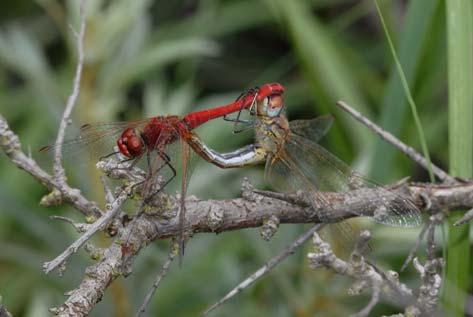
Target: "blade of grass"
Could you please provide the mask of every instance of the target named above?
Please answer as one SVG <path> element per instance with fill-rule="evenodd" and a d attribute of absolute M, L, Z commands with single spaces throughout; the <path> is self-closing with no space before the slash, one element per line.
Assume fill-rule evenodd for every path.
<path fill-rule="evenodd" d="M 387 85 L 385 95 L 381 106 L 382 112 L 380 121 L 381 126 L 395 135 L 399 134 L 402 125 L 406 110 L 406 102 L 405 95 L 409 95 L 409 90 L 406 91 L 405 87 L 406 83 L 412 85 L 417 75 L 422 54 L 425 43 L 428 38 L 431 27 L 439 1 L 433 0 L 431 1 L 411 1 L 408 9 L 402 34 L 399 45 L 399 57 L 395 56 L 396 64 L 393 68 Z M 382 180 L 388 178 L 390 170 L 385 166 L 391 166 L 394 158 L 395 150 L 387 144 L 378 140 L 374 153 L 374 159 L 372 165 L 372 175 Z M 403 71 L 401 75 L 398 69 L 398 64 L 402 65 Z M 379 8 L 379 3 L 375 1 L 376 6 Z M 388 33 L 385 26 L 384 25 L 385 32 Z M 391 49 L 394 56 L 395 51 Z"/>
<path fill-rule="evenodd" d="M 427 161 L 428 165 L 429 179 L 430 177 L 431 183 L 435 181 L 431 166 L 431 161 L 430 156 L 424 134 L 424 130 L 418 114 L 416 105 L 410 91 L 409 85 L 407 81 L 406 77 L 401 64 L 397 55 L 394 45 L 392 41 L 384 20 L 380 7 L 377 0 L 375 0 L 376 9 L 377 9 L 379 17 L 386 35 L 388 43 L 396 65 L 397 71 L 399 74 L 404 91 L 406 95 L 407 100 L 412 112 L 422 149 L 423 154 Z"/>
<path fill-rule="evenodd" d="M 266 1 L 268 8 L 274 10 L 280 19 L 282 29 L 287 30 L 287 34 L 294 48 L 300 63 L 300 68 L 310 84 L 312 95 L 319 109 L 323 112 L 334 112 L 334 102 L 340 99 L 349 100 L 358 107 L 361 112 L 370 114 L 370 110 L 366 106 L 366 101 L 360 91 L 359 83 L 351 65 L 346 60 L 342 44 L 329 28 L 319 21 L 312 13 L 306 2 L 300 1 L 290 1 L 280 0 L 278 1 Z M 348 130 L 347 134 L 356 148 L 363 152 L 374 142 L 374 137 L 367 131 L 353 124 L 352 119 L 344 115 L 338 116 L 343 121 L 343 125 Z M 336 127 L 331 132 L 329 136 L 333 144 L 337 144 L 338 154 L 344 157 L 348 155 L 347 151 L 349 147 L 345 138 Z"/>
<path fill-rule="evenodd" d="M 447 41 L 449 108 L 449 147 L 450 170 L 452 176 L 471 177 L 473 172 L 473 128 L 471 123 L 473 116 L 473 93 L 470 86 L 473 81 L 473 6 L 471 1 L 457 0 L 448 0 L 446 4 L 447 30 Z M 469 278 L 469 260 L 470 256 L 469 235 L 469 225 L 454 228 L 450 225 L 455 221 L 455 215 L 449 219 L 449 228 L 447 250 L 446 278 L 443 299 L 448 316 L 457 317 L 465 316 L 465 307 Z"/>

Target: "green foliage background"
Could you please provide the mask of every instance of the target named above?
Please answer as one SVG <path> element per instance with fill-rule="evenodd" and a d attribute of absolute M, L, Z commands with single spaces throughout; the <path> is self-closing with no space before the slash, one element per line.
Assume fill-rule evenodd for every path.
<path fill-rule="evenodd" d="M 420 148 L 414 124 L 408 110 L 404 92 L 372 1 L 324 0 L 239 0 L 165 1 L 89 0 L 87 9 L 86 58 L 79 103 L 74 114 L 74 126 L 89 122 L 127 120 L 162 114 L 183 114 L 190 111 L 224 104 L 236 98 L 243 89 L 267 82 L 280 82 L 287 87 L 286 103 L 290 119 L 310 118 L 327 113 L 335 114 L 336 124 L 323 143 L 331 151 L 359 170 L 385 183 L 409 175 L 416 180 L 427 180 L 427 174 L 335 107 L 336 100 L 344 100 L 414 147 Z M 76 60 L 74 40 L 67 23 L 78 26 L 78 1 L 27 0 L 0 3 L 0 112 L 20 136 L 25 150 L 30 149 L 34 157 L 38 157 L 37 149 L 53 140 L 64 105 L 71 88 Z M 0 164 L 0 290 L 4 303 L 17 316 L 48 316 L 47 308 L 61 303 L 66 298 L 61 294 L 79 284 L 85 267 L 92 262 L 83 251 L 70 260 L 64 276 L 44 276 L 40 264 L 60 253 L 77 235 L 68 225 L 50 220 L 48 216 L 58 214 L 81 219 L 69 206 L 45 209 L 37 204 L 46 191 L 36 181 L 10 164 L 3 154 Z M 256 229 L 218 235 L 196 235 L 189 244 L 182 268 L 174 267 L 164 281 L 151 305 L 151 315 L 196 316 L 302 232 L 302 226 L 291 225 L 283 227 L 269 244 L 260 239 Z M 447 166 L 446 49 L 444 2 L 439 0 L 399 1 L 379 1 L 421 116 L 433 162 Z M 347 316 L 363 306 L 364 301 L 346 296 L 349 281 L 322 271 L 310 271 L 305 260 L 309 244 L 267 277 L 215 312 L 214 316 Z M 156 242 L 139 257 L 129 278 L 116 281 L 93 312 L 93 316 L 129 316 L 137 309 L 167 253 L 167 242 Z M 246 176 L 262 188 L 262 167 L 239 170 L 221 170 L 199 161 L 192 178 L 190 192 L 202 198 L 229 198 L 238 196 L 242 178 Z M 367 222 L 361 224 L 371 228 L 375 236 L 372 258 L 385 268 L 398 269 L 414 240 L 418 230 L 385 228 Z M 211 146 L 224 152 L 251 142 L 251 134 L 232 135 L 230 124 L 217 120 L 197 129 L 199 135 Z M 102 189 L 92 164 L 68 166 L 69 180 L 93 199 L 102 200 Z M 385 305 L 377 308 L 377 314 L 395 313 L 397 308 Z M 409 283 L 418 284 L 413 273 L 402 275 Z M 106 245 L 107 239 L 99 236 L 97 244 Z"/>

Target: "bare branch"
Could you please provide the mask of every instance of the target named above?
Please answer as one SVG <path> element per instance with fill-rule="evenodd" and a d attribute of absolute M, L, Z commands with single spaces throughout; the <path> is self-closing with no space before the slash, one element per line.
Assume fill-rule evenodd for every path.
<path fill-rule="evenodd" d="M 65 184 L 66 181 L 64 168 L 63 168 L 61 163 L 62 155 L 62 147 L 61 145 L 64 139 L 65 131 L 69 122 L 72 111 L 76 103 L 80 90 L 80 84 L 84 60 L 84 54 L 83 43 L 86 26 L 85 8 L 86 0 L 80 0 L 80 29 L 78 34 L 74 31 L 74 36 L 76 40 L 78 59 L 76 70 L 73 82 L 73 86 L 71 95 L 68 98 L 59 128 L 55 144 L 56 144 L 54 155 L 54 176 L 56 181 L 61 185 Z"/>
<path fill-rule="evenodd" d="M 176 236 L 179 227 L 177 218 L 178 206 L 178 197 L 170 196 L 166 199 L 163 195 L 161 204 L 157 204 L 155 208 L 151 208 L 120 229 L 113 243 L 104 252 L 100 262 L 87 268 L 85 277 L 79 287 L 69 293 L 69 297 L 57 312 L 77 312 L 80 306 L 81 315 L 86 315 L 102 297 L 105 290 L 114 279 L 121 275 L 126 275 L 132 272 L 128 269 L 141 249 L 157 239 L 165 239 Z M 281 200 L 248 193 L 245 193 L 254 199 L 210 200 L 203 201 L 189 195 L 186 200 L 187 215 L 186 230 L 190 233 L 206 232 L 211 233 L 262 226 L 265 221 L 273 215 L 278 218 L 281 224 L 288 223 L 316 223 L 320 221 L 311 208 L 288 203 L 285 199 Z M 473 183 L 456 184 L 452 185 L 412 183 L 401 188 L 393 189 L 397 194 L 410 196 L 418 207 L 422 209 L 427 199 L 429 202 L 427 212 L 431 210 L 447 210 L 473 206 Z M 374 197 L 369 188 L 352 193 L 325 193 L 328 206 L 334 213 L 323 219 L 329 222 L 337 222 L 344 218 L 353 217 L 353 209 L 362 207 L 368 217 L 373 209 L 366 208 L 367 200 Z M 387 272 L 383 281 L 398 285 L 396 274 Z M 123 244 L 125 240 L 130 247 L 127 253 L 123 253 Z M 219 214 L 218 221 L 211 220 L 215 214 Z M 379 276 L 381 271 L 377 272 L 376 267 L 372 266 Z M 246 191 L 252 186 L 246 184 Z M 407 288 L 402 293 L 408 292 Z"/>
<path fill-rule="evenodd" d="M 140 317 L 146 310 L 147 305 L 148 306 L 151 299 L 155 293 L 162 279 L 167 273 L 169 269 L 172 262 L 177 254 L 179 248 L 179 244 L 173 239 L 170 243 L 170 248 L 168 256 L 159 273 L 158 273 L 152 286 L 145 298 L 139 310 L 136 315 L 136 317 Z"/>
<path fill-rule="evenodd" d="M 41 169 L 38 165 L 31 157 L 26 155 L 21 149 L 21 144 L 17 135 L 12 132 L 7 123 L 4 117 L 0 115 L 0 146 L 5 153 L 9 158 L 17 167 L 26 171 L 51 191 L 55 189 L 59 190 L 64 200 L 69 203 L 84 214 L 89 220 L 93 220 L 99 217 L 102 213 L 95 202 L 87 200 L 80 192 L 78 189 L 71 188 L 66 184 L 60 184 L 53 179 L 53 177 Z"/>
<path fill-rule="evenodd" d="M 64 268 L 65 261 L 73 254 L 77 252 L 79 248 L 93 236 L 98 230 L 103 230 L 106 225 L 113 219 L 120 210 L 121 206 L 127 198 L 131 191 L 133 184 L 124 188 L 120 194 L 115 200 L 112 204 L 107 206 L 109 211 L 91 225 L 85 233 L 81 236 L 62 253 L 51 261 L 43 263 L 43 269 L 46 274 L 59 267 Z"/>
<path fill-rule="evenodd" d="M 114 242 L 107 248 L 101 251 L 102 256 L 97 263 L 88 267 L 85 272 L 84 278 L 79 286 L 75 289 L 67 293 L 68 299 L 59 307 L 50 309 L 52 313 L 61 316 L 88 316 L 94 307 L 102 298 L 107 288 L 118 276 L 131 274 L 126 270 L 130 266 L 140 250 L 156 239 L 157 233 L 157 228 L 147 213 L 144 213 L 134 219 L 125 227 L 121 228 Z M 129 248 L 127 254 L 123 248 L 123 241 L 134 247 Z M 165 221 L 161 217 L 159 221 Z M 175 226 L 177 231 L 177 220 Z"/>
<path fill-rule="evenodd" d="M 317 232 L 314 233 L 313 241 L 314 245 L 314 252 L 309 253 L 308 257 L 311 263 L 312 268 L 326 267 L 338 274 L 349 276 L 355 279 L 355 282 L 350 289 L 350 294 L 355 295 L 361 293 L 364 289 L 369 288 L 373 289 L 373 294 L 371 299 L 367 306 L 357 314 L 353 315 L 358 317 L 367 316 L 379 300 L 379 296 L 381 291 L 391 298 L 401 302 L 412 302 L 414 299 L 412 290 L 404 284 L 399 282 L 397 273 L 392 271 L 384 272 L 380 269 L 367 261 L 360 253 L 359 249 L 366 249 L 363 245 L 367 244 L 371 236 L 368 231 L 363 231 L 360 236 L 360 240 L 351 257 L 349 262 L 343 260 L 337 257 L 329 244 L 321 239 Z"/>
<path fill-rule="evenodd" d="M 250 276 L 239 284 L 216 303 L 207 309 L 203 314 L 206 315 L 224 303 L 250 286 L 263 276 L 270 271 L 290 255 L 294 253 L 296 249 L 302 245 L 306 241 L 318 230 L 324 225 L 319 224 L 314 226 L 300 236 L 292 243 L 288 246 L 279 254 L 271 259 L 264 265 L 255 272 Z"/>
<path fill-rule="evenodd" d="M 407 156 L 422 167 L 427 170 L 429 165 L 426 159 L 419 153 L 413 148 L 405 144 L 393 135 L 380 127 L 368 119 L 360 113 L 351 107 L 346 103 L 342 101 L 339 101 L 335 104 L 350 114 L 356 119 L 378 134 L 381 138 L 395 146 L 397 148 Z M 432 163 L 431 165 L 433 173 L 442 181 L 447 181 L 452 183 L 456 182 L 455 178 L 449 175 L 443 170 Z"/>

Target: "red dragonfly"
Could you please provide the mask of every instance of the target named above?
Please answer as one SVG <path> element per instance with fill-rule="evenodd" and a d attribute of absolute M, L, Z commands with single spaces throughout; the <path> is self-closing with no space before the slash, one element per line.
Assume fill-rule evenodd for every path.
<path fill-rule="evenodd" d="M 194 135 L 193 140 L 189 143 L 196 153 L 208 161 L 222 168 L 230 168 L 265 163 L 265 180 L 277 190 L 282 191 L 300 191 L 305 192 L 314 210 L 323 222 L 329 217 L 327 213 L 335 211 L 335 207 L 325 208 L 331 205 L 320 191 L 341 192 L 346 192 L 367 187 L 373 188 L 374 195 L 370 201 L 374 210 L 372 218 L 379 223 L 395 226 L 415 226 L 420 224 L 420 212 L 413 202 L 369 180 L 355 171 L 317 143 L 328 131 L 334 119 L 330 116 L 325 116 L 310 120 L 298 120 L 289 122 L 284 112 L 284 100 L 283 96 L 284 88 L 277 91 L 268 92 L 264 90 L 252 91 L 257 94 L 255 105 L 250 109 L 253 116 L 253 126 L 255 130 L 255 143 L 246 146 L 230 153 L 219 153 L 209 148 Z M 353 213 L 364 216 L 367 210 L 354 210 Z M 324 206 L 323 213 L 320 206 Z"/>
<path fill-rule="evenodd" d="M 284 89 L 281 84 L 266 84 L 256 89 L 250 89 L 238 97 L 237 100 L 227 105 L 190 113 L 182 117 L 173 115 L 155 117 L 128 122 L 86 124 L 81 127 L 79 137 L 64 141 L 61 145 L 63 152 L 68 155 L 84 148 L 96 147 L 92 154 L 101 158 L 120 153 L 125 157 L 125 161 L 132 161 L 132 166 L 145 155 L 148 163 L 148 172 L 144 186 L 145 200 L 153 196 L 164 188 L 177 174 L 172 155 L 169 151 L 169 145 L 180 141 L 182 171 L 181 198 L 179 217 L 179 238 L 182 255 L 183 249 L 183 231 L 185 220 L 185 207 L 184 202 L 187 189 L 188 173 L 188 162 L 190 154 L 189 142 L 197 137 L 191 130 L 209 121 L 223 116 L 228 121 L 243 122 L 240 118 L 240 111 L 251 108 L 257 103 L 260 102 L 267 96 L 277 93 L 282 94 Z M 172 174 L 157 191 L 151 193 L 149 188 L 153 188 L 153 182 L 159 171 L 165 166 L 169 167 Z M 40 152 L 51 152 L 57 145 L 50 145 L 40 149 Z M 239 111 L 237 119 L 230 119 L 225 116 Z M 110 154 L 112 148 L 111 144 L 116 143 L 118 150 Z M 155 154 L 156 158 L 151 162 L 150 158 L 151 154 Z M 107 152 L 107 155 L 99 155 Z"/>

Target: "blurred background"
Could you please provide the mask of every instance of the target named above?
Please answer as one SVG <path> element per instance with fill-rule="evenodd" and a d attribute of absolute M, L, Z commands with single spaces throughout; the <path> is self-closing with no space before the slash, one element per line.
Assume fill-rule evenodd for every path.
<path fill-rule="evenodd" d="M 389 182 L 408 176 L 417 181 L 427 181 L 427 174 L 335 107 L 336 100 L 344 100 L 415 148 L 420 148 L 414 125 L 373 1 L 323 0 L 202 0 L 162 1 L 88 0 L 85 45 L 85 63 L 79 102 L 74 113 L 72 131 L 81 124 L 90 122 L 130 120 L 156 115 L 179 114 L 232 102 L 244 89 L 268 82 L 279 82 L 286 86 L 286 103 L 289 119 L 305 119 L 328 113 L 334 114 L 337 122 L 322 143 L 327 148 L 355 168 L 381 182 Z M 65 103 L 71 89 L 77 56 L 70 25 L 78 29 L 78 1 L 3 1 L 0 5 L 0 112 L 20 137 L 24 150 L 39 158 L 38 148 L 54 140 Z M 0 292 L 9 310 L 16 316 L 48 316 L 48 307 L 61 304 L 65 299 L 63 293 L 76 287 L 81 280 L 86 266 L 92 262 L 83 251 L 72 257 L 63 276 L 43 274 L 41 264 L 63 251 L 78 235 L 69 225 L 50 220 L 49 215 L 64 215 L 80 221 L 82 217 L 68 206 L 44 208 L 37 204 L 46 191 L 40 184 L 11 164 L 2 152 L 0 162 Z M 149 315 L 196 316 L 297 237 L 305 228 L 298 225 L 283 225 L 270 242 L 262 241 L 257 229 L 213 235 L 196 235 L 188 244 L 182 268 L 174 265 L 151 303 Z M 447 155 L 445 16 L 444 2 L 439 0 L 407 1 L 380 1 L 380 4 L 419 110 L 433 161 L 445 168 Z M 350 297 L 345 293 L 351 282 L 322 270 L 311 271 L 305 257 L 311 246 L 307 244 L 272 273 L 216 311 L 213 316 L 346 316 L 364 307 L 370 297 Z M 93 312 L 92 316 L 130 316 L 136 311 L 167 254 L 168 241 L 159 241 L 149 246 L 136 261 L 132 276 L 115 281 Z M 258 187 L 265 188 L 262 178 L 263 166 L 236 170 L 221 170 L 204 162 L 197 162 L 189 192 L 201 198 L 231 198 L 239 196 L 242 179 L 246 176 Z M 374 236 L 372 259 L 384 268 L 398 270 L 419 230 L 388 228 L 365 221 L 359 225 L 371 229 Z M 229 151 L 252 141 L 252 133 L 232 134 L 232 124 L 215 120 L 196 130 L 209 146 L 222 151 Z M 99 175 L 92 164 L 68 166 L 69 181 L 92 199 L 103 202 Z M 378 305 L 373 315 L 398 312 L 396 306 Z M 419 285 L 411 269 L 401 279 L 411 285 Z M 100 236 L 96 243 L 106 245 L 110 241 Z"/>

